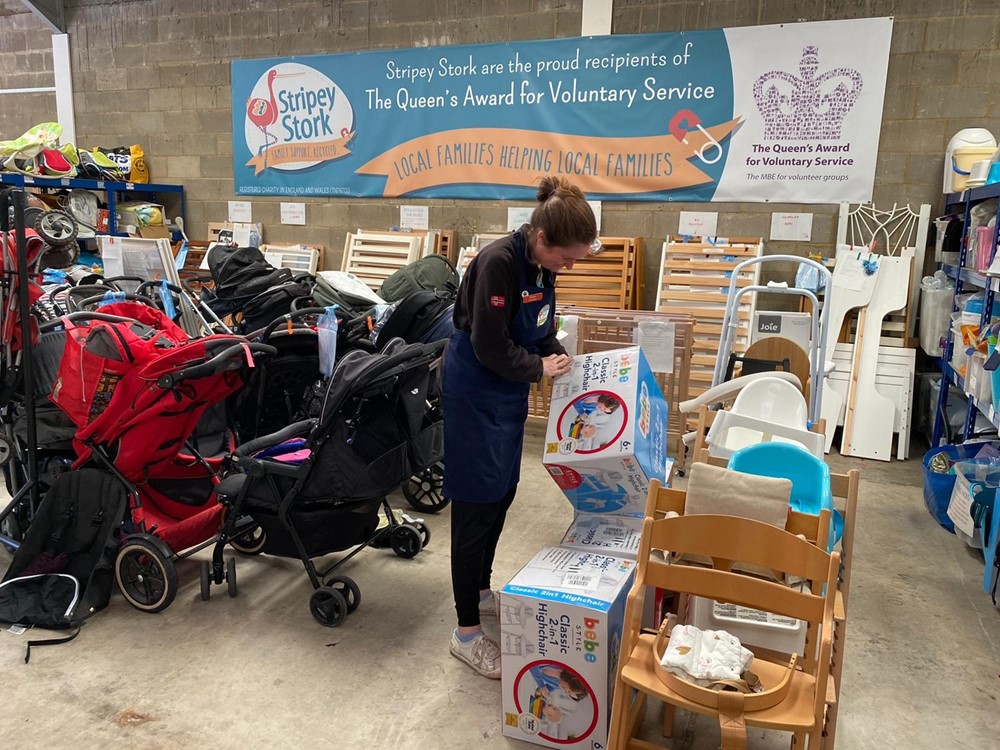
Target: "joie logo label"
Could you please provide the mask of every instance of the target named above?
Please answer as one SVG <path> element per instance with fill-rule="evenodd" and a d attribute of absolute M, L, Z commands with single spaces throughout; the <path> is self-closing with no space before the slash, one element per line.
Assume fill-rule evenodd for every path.
<path fill-rule="evenodd" d="M 764 315 L 762 314 L 758 316 L 758 333 L 771 333 L 776 334 L 781 332 L 781 317 L 777 315 Z"/>

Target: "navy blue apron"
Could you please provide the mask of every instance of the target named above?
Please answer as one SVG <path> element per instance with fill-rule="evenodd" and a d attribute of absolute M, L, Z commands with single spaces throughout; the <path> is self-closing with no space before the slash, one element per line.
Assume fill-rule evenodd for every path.
<path fill-rule="evenodd" d="M 456 329 L 451 337 L 445 358 L 443 398 L 445 418 L 445 457 L 444 496 L 454 500 L 483 503 L 499 502 L 518 481 L 525 421 L 528 414 L 529 383 L 509 380 L 482 365 L 476 356 L 468 333 Z M 511 320 L 509 332 L 514 343 L 533 353 L 538 353 L 538 345 L 550 332 L 555 300 L 554 287 L 536 284 L 536 279 L 528 280 L 525 273 L 527 261 L 525 235 L 518 230 L 513 236 L 521 298 L 519 313 Z"/>

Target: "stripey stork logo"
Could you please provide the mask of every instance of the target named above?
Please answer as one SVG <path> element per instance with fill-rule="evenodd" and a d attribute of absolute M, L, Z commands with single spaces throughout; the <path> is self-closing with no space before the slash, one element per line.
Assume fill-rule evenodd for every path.
<path fill-rule="evenodd" d="M 354 135 L 354 113 L 352 105 L 340 87 L 323 73 L 301 63 L 283 62 L 271 67 L 257 80 L 246 102 L 245 138 L 251 157 L 245 165 L 254 167 L 255 175 L 269 169 L 285 171 L 298 171 L 346 156 L 350 153 L 348 146 Z"/>

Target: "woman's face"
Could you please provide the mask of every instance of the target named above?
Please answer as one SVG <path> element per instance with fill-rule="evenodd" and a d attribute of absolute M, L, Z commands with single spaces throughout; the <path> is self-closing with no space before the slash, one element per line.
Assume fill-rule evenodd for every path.
<path fill-rule="evenodd" d="M 586 244 L 581 244 L 568 247 L 555 246 L 548 243 L 543 230 L 539 230 L 536 236 L 533 251 L 533 259 L 540 266 L 552 272 L 556 273 L 564 268 L 571 269 L 576 261 L 583 259 L 588 253 L 590 245 Z"/>

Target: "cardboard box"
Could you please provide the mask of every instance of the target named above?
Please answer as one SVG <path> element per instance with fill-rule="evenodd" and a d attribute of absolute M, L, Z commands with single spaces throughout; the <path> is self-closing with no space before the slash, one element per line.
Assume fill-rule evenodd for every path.
<path fill-rule="evenodd" d="M 147 226 L 138 228 L 138 236 L 144 239 L 170 239 L 171 235 L 169 229 L 165 226 Z"/>
<path fill-rule="evenodd" d="M 655 478 L 666 483 L 673 463 L 667 456 L 668 405 L 639 346 L 575 356 L 571 372 L 554 380 L 543 460 L 546 469 L 578 512 L 641 517 L 644 512 L 649 481 Z"/>
<path fill-rule="evenodd" d="M 582 514 L 575 517 L 573 522 L 567 530 L 560 545 L 565 548 L 621 557 L 636 561 L 642 529 L 643 518 Z"/>
<path fill-rule="evenodd" d="M 790 340 L 800 346 L 808 354 L 811 335 L 811 317 L 810 313 L 755 311 L 754 324 L 751 337 L 751 343 L 770 337 L 779 337 Z"/>
<path fill-rule="evenodd" d="M 548 747 L 596 750 L 606 747 L 613 686 L 621 638 L 625 603 L 636 563 L 627 559 L 546 546 L 500 591 L 500 618 L 502 661 L 502 722 L 504 735 Z"/>

